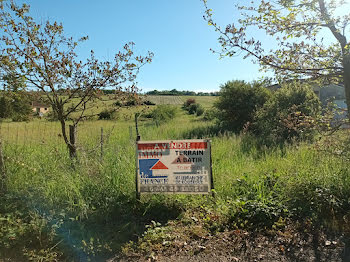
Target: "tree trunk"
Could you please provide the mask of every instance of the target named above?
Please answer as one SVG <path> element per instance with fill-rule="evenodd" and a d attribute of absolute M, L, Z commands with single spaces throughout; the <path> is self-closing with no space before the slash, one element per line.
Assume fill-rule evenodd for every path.
<path fill-rule="evenodd" d="M 76 126 L 74 125 L 70 125 L 69 128 L 69 132 L 70 140 L 68 146 L 70 156 L 72 159 L 77 158 L 76 140 Z"/>
<path fill-rule="evenodd" d="M 66 125 L 65 120 L 61 117 L 59 116 L 61 127 L 61 131 L 64 141 L 67 146 L 69 153 L 69 154 L 72 159 L 77 158 L 76 138 L 76 126 L 74 125 L 70 125 L 69 128 L 69 140 L 66 131 Z"/>

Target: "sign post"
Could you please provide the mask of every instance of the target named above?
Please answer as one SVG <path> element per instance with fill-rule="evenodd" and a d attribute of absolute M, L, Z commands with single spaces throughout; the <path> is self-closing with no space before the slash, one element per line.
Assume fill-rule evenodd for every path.
<path fill-rule="evenodd" d="M 179 194 L 209 194 L 213 188 L 213 183 L 211 165 L 211 144 L 210 140 L 169 140 L 165 141 L 137 141 L 136 145 L 137 163 L 136 181 L 137 189 L 137 194 L 152 194 L 156 193 Z"/>

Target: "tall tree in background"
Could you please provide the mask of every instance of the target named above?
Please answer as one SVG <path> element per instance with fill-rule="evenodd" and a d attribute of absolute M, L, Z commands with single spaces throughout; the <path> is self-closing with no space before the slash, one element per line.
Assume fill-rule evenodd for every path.
<path fill-rule="evenodd" d="M 350 19 L 348 2 L 341 0 L 298 0 L 254 1 L 251 6 L 236 6 L 241 12 L 242 18 L 235 23 L 229 24 L 224 28 L 220 27 L 214 20 L 212 10 L 208 7 L 207 0 L 202 0 L 206 9 L 204 18 L 220 35 L 218 39 L 222 50 L 216 51 L 222 56 L 234 56 L 244 53 L 244 58 L 251 57 L 265 69 L 272 69 L 277 76 L 282 76 L 286 78 L 299 78 L 306 77 L 344 83 L 347 105 L 350 110 L 350 44 L 348 39 L 350 32 L 348 27 Z M 274 39 L 276 48 L 271 48 L 274 44 L 264 42 L 254 36 L 259 30 L 265 32 L 270 38 Z"/>
<path fill-rule="evenodd" d="M 32 97 L 30 93 L 25 90 L 25 78 L 17 75 L 15 72 L 9 72 L 1 77 L 2 85 L 3 89 L 0 93 L 0 118 L 10 118 L 14 121 L 25 121 L 29 120 L 30 116 L 33 112 L 31 107 Z"/>
<path fill-rule="evenodd" d="M 61 125 L 62 136 L 69 150 L 71 156 L 76 156 L 76 145 L 71 142 L 68 135 L 66 123 L 67 119 L 72 118 L 74 127 L 83 119 L 89 104 L 95 99 L 101 89 L 107 87 L 130 92 L 136 92 L 135 80 L 140 68 L 151 61 L 154 54 L 150 53 L 146 56 L 136 56 L 133 51 L 133 43 L 125 44 L 124 49 L 115 54 L 113 61 L 99 61 L 92 50 L 90 57 L 84 62 L 79 60 L 75 51 L 78 43 L 87 40 L 87 36 L 75 41 L 70 37 L 65 36 L 62 24 L 56 22 L 36 23 L 29 13 L 29 6 L 25 4 L 19 6 L 14 3 L 0 2 L 0 25 L 1 35 L 0 66 L 3 72 L 14 72 L 24 78 L 28 88 L 41 91 L 49 102 Z M 75 118 L 71 114 L 75 112 Z"/>

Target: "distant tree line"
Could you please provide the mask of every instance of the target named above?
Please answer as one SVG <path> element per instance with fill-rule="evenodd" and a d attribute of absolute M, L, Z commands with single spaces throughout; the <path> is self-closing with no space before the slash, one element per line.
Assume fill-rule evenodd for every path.
<path fill-rule="evenodd" d="M 219 92 L 203 92 L 185 91 L 181 91 L 174 89 L 170 90 L 160 90 L 162 91 L 155 90 L 147 92 L 146 91 L 146 95 L 166 95 L 183 96 L 218 96 L 219 94 Z"/>

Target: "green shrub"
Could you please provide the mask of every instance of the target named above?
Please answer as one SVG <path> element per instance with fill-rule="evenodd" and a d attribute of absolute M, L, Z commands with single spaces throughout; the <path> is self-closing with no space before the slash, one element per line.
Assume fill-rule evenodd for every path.
<path fill-rule="evenodd" d="M 205 110 L 204 109 L 199 103 L 196 111 L 196 115 L 199 116 L 203 115 Z"/>
<path fill-rule="evenodd" d="M 124 106 L 136 106 L 141 104 L 140 98 L 138 96 L 134 95 L 130 95 L 127 99 L 125 103 L 124 102 Z"/>
<path fill-rule="evenodd" d="M 295 140 L 307 140 L 313 138 L 315 119 L 320 111 L 320 102 L 318 98 L 309 86 L 302 86 L 294 83 L 286 85 L 274 93 L 273 97 L 269 101 L 265 103 L 263 107 L 258 110 L 255 115 L 254 122 L 251 126 L 250 129 L 256 136 L 260 138 L 262 143 L 269 146 L 270 145 L 281 144 L 287 142 L 291 142 Z"/>
<path fill-rule="evenodd" d="M 3 92 L 1 97 L 0 98 L 0 118 L 9 118 L 16 122 L 23 121 L 28 121 L 33 112 L 32 113 L 31 105 L 31 101 L 30 97 L 26 92 L 22 91 L 5 91 L 7 92 Z"/>
<path fill-rule="evenodd" d="M 215 104 L 215 106 L 218 110 L 218 118 L 220 122 L 221 127 L 228 130 L 236 132 L 241 132 L 245 124 L 252 121 L 256 110 L 264 105 L 271 95 L 269 90 L 256 83 L 251 84 L 244 81 L 230 81 L 225 84 L 221 86 L 220 95 L 219 100 Z"/>
<path fill-rule="evenodd" d="M 149 100 L 146 100 L 142 103 L 145 105 L 157 105 L 155 103 Z"/>
<path fill-rule="evenodd" d="M 98 114 L 98 119 L 101 120 L 110 120 L 115 118 L 115 110 L 110 110 L 106 109 L 102 111 Z"/>
<path fill-rule="evenodd" d="M 0 98 L 0 118 L 7 118 L 11 116 L 12 114 L 12 109 L 11 102 L 9 98 L 10 97 L 2 96 Z"/>
<path fill-rule="evenodd" d="M 189 115 L 190 114 L 195 114 L 196 113 L 199 106 L 199 104 L 198 104 L 194 103 L 196 104 L 191 104 L 188 108 Z"/>
<path fill-rule="evenodd" d="M 183 107 L 185 110 L 189 110 L 188 109 L 191 105 L 196 103 L 196 100 L 192 98 L 187 99 L 184 103 L 183 106 Z"/>
<path fill-rule="evenodd" d="M 123 105 L 121 101 L 117 101 L 113 104 L 117 107 L 121 107 Z"/>
<path fill-rule="evenodd" d="M 176 117 L 176 107 L 168 105 L 159 105 L 152 111 L 151 115 L 155 123 L 158 125 L 162 123 L 164 123 Z"/>
<path fill-rule="evenodd" d="M 218 112 L 217 110 L 213 108 L 214 109 L 205 110 L 204 114 L 203 119 L 207 121 L 211 121 L 215 119 L 217 116 Z"/>
<path fill-rule="evenodd" d="M 187 107 L 183 107 L 183 109 L 187 110 L 189 114 L 197 114 L 195 115 L 200 116 L 204 113 L 204 109 L 202 105 L 197 103 L 193 103 L 191 104 Z"/>

